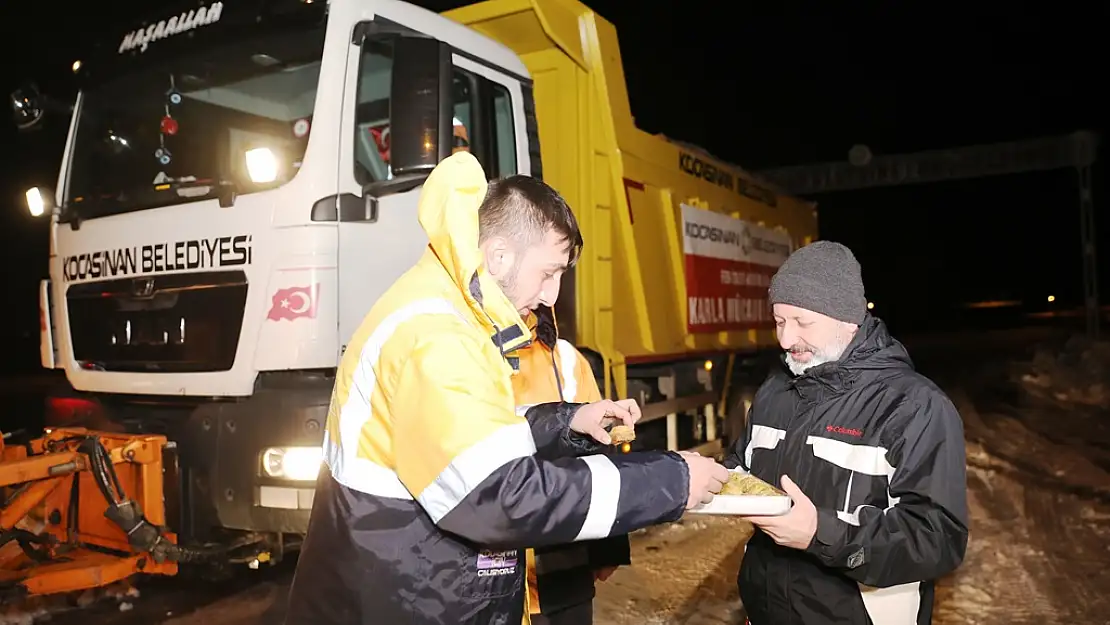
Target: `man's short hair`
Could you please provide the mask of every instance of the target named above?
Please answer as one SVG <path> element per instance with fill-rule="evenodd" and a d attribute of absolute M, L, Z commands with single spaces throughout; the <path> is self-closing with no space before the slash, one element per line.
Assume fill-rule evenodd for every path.
<path fill-rule="evenodd" d="M 479 244 L 491 238 L 500 236 L 523 248 L 540 243 L 548 230 L 553 230 L 566 241 L 569 254 L 569 267 L 577 261 L 583 245 L 583 241 L 576 218 L 567 203 L 558 192 L 537 178 L 519 174 L 489 182 L 486 195 L 479 209 Z"/>

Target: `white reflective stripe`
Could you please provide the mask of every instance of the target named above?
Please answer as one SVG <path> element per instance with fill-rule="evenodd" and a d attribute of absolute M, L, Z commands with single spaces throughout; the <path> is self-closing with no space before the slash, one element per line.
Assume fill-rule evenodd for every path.
<path fill-rule="evenodd" d="M 916 625 L 921 604 L 920 582 L 912 582 L 886 588 L 876 588 L 859 584 L 860 592 L 867 612 L 873 625 Z"/>
<path fill-rule="evenodd" d="M 519 405 L 515 407 L 515 411 L 517 416 L 524 417 L 526 416 L 527 411 L 534 407 L 534 406 L 538 404 L 530 404 L 526 405 Z"/>
<path fill-rule="evenodd" d="M 873 476 L 885 476 L 889 479 L 893 476 L 895 468 L 886 459 L 887 449 L 878 446 L 856 445 L 822 437 L 814 436 L 808 436 L 806 443 L 811 446 L 814 456 L 821 458 L 841 468 Z"/>
<path fill-rule="evenodd" d="M 454 315 L 466 320 L 448 300 L 439 298 L 414 301 L 395 311 L 385 318 L 366 340 L 360 352 L 357 366 L 352 373 L 347 401 L 339 409 L 339 442 L 324 436 L 324 457 L 333 477 L 344 486 L 366 493 L 390 497 L 412 499 L 411 495 L 392 470 L 357 456 L 362 429 L 371 416 L 371 399 L 377 383 L 375 370 L 383 347 L 400 325 L 420 315 Z"/>
<path fill-rule="evenodd" d="M 603 455 L 592 455 L 579 458 L 588 465 L 591 475 L 591 495 L 588 511 L 582 527 L 574 541 L 598 539 L 608 537 L 611 531 L 617 515 L 620 496 L 621 480 L 620 472 L 610 459 Z"/>
<path fill-rule="evenodd" d="M 838 511 L 837 515 L 839 519 L 854 526 L 859 526 L 859 516 L 860 510 L 866 507 L 876 507 L 864 504 L 856 507 L 854 511 L 850 512 L 843 510 Z"/>
<path fill-rule="evenodd" d="M 753 451 L 756 449 L 763 449 L 772 450 L 776 448 L 778 443 L 785 438 L 786 431 L 761 425 L 753 425 L 751 437 L 745 451 L 745 466 L 751 467 Z"/>
<path fill-rule="evenodd" d="M 578 390 L 578 384 L 575 375 L 575 371 L 577 367 L 577 352 L 573 346 L 568 342 L 562 339 L 558 339 L 556 343 L 556 351 L 559 357 L 559 366 L 561 375 L 563 379 L 563 401 L 570 402 L 575 402 Z"/>
<path fill-rule="evenodd" d="M 859 526 L 859 516 L 861 509 L 868 507 L 876 508 L 878 507 L 867 504 L 863 504 L 856 507 L 854 511 L 850 512 L 843 510 L 837 512 L 838 518 L 854 526 Z M 898 504 L 899 498 L 895 497 L 891 497 L 888 489 L 888 496 L 889 504 L 887 508 L 883 510 L 883 514 Z"/>
<path fill-rule="evenodd" d="M 438 476 L 416 498 L 431 517 L 436 524 L 453 509 L 475 488 L 497 469 L 510 461 L 534 455 L 536 450 L 530 427 L 526 421 L 500 427 L 485 438 L 458 454 Z"/>
<path fill-rule="evenodd" d="M 845 495 L 843 510 L 847 512 L 851 503 L 852 487 L 854 479 L 855 472 L 850 473 Z"/>
<path fill-rule="evenodd" d="M 325 430 L 324 441 L 325 458 L 334 478 L 343 485 L 358 491 L 373 495 L 390 498 L 412 500 L 412 495 L 402 483 L 394 471 L 364 458 L 355 457 L 346 461 L 339 453 L 339 446 L 332 444 Z M 336 465 L 344 470 L 342 477 L 337 474 Z M 333 454 L 337 461 L 334 465 L 331 460 Z"/>

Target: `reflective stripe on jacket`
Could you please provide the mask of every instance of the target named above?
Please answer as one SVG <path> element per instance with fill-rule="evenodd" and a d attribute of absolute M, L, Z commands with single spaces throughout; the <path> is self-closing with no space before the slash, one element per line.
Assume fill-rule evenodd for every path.
<path fill-rule="evenodd" d="M 527 406 L 561 398 L 567 402 L 592 403 L 602 398 L 589 362 L 571 343 L 558 337 L 551 308 L 544 308 L 537 314 L 529 315 L 528 324 L 532 329 L 532 344 L 508 354 L 517 374 L 512 378 L 517 403 Z M 528 608 L 532 614 L 547 613 L 590 601 L 594 598 L 594 569 L 630 564 L 628 536 L 622 535 L 598 540 L 527 551 Z M 547 345 L 554 339 L 554 350 Z M 537 331 L 542 325 L 546 331 Z"/>
<path fill-rule="evenodd" d="M 374 305 L 348 344 L 338 369 L 325 432 L 325 469 L 320 472 L 309 526 L 290 593 L 286 624 L 308 625 L 389 623 L 515 625 L 525 619 L 523 548 L 599 538 L 678 518 L 684 510 L 688 477 L 681 456 L 662 453 L 577 457 L 598 447 L 567 427 L 578 405 L 558 402 L 537 405 L 522 416 L 516 415 L 510 367 L 503 354 L 529 342 L 529 329 L 483 265 L 478 241 L 478 209 L 486 193 L 486 177 L 474 156 L 460 151 L 441 162 L 424 183 L 416 214 L 430 241 L 426 253 Z"/>

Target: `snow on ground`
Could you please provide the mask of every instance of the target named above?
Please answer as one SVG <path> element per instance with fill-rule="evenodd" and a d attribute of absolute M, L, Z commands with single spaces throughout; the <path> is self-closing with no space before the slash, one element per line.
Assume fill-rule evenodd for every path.
<path fill-rule="evenodd" d="M 1090 406 L 1106 407 L 1110 401 L 1110 341 L 1094 341 L 1082 336 L 1074 336 L 1064 342 L 1047 342 L 1037 347 L 1032 363 L 1019 365 L 1027 370 L 1022 377 L 1026 390 L 1033 394 L 1048 395 L 1059 401 Z"/>
<path fill-rule="evenodd" d="M 1102 379 L 1110 379 L 1110 352 L 1105 346 L 1072 339 L 1057 358 L 1050 358 L 1042 347 L 1031 363 L 1018 363 L 1009 374 L 1008 390 L 987 384 L 974 395 L 970 384 L 952 394 L 964 418 L 968 449 L 968 488 L 972 521 L 969 551 L 963 567 L 943 583 L 938 593 L 936 624 L 1100 624 L 1110 622 L 1110 567 L 1110 454 L 1110 431 L 1105 399 L 1099 399 Z"/>
<path fill-rule="evenodd" d="M 1110 507 L 1060 490 L 1032 478 L 1020 469 L 984 451 L 980 445 L 968 444 L 968 477 L 971 526 L 968 552 L 962 568 L 939 583 L 934 621 L 938 625 L 1076 624 L 1106 623 L 1110 602 L 1102 591 L 1110 582 L 1104 563 L 1110 558 L 1105 538 L 1110 527 Z"/>
<path fill-rule="evenodd" d="M 610 579 L 598 585 L 598 596 L 595 602 L 595 619 L 598 625 L 722 625 L 742 622 L 735 581 L 745 543 L 752 533 L 752 525 L 733 517 L 687 515 L 681 521 L 641 531 L 632 536 L 632 566 L 619 569 Z"/>
<path fill-rule="evenodd" d="M 126 582 L 120 582 L 103 588 L 86 590 L 78 593 L 28 598 L 18 602 L 11 600 L 0 606 L 0 625 L 26 625 L 59 619 L 62 615 L 70 615 L 81 619 L 85 610 L 95 604 L 101 606 L 114 605 L 119 612 L 128 612 L 141 595 L 138 589 Z"/>

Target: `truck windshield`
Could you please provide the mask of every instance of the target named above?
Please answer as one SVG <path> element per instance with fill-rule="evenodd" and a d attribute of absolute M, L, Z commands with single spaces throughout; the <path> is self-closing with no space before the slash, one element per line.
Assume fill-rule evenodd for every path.
<path fill-rule="evenodd" d="M 313 114 L 324 41 L 324 27 L 293 33 L 275 33 L 241 36 L 227 43 L 184 52 L 130 71 L 125 70 L 84 90 L 71 157 L 66 195 L 68 215 L 82 220 L 120 213 L 208 199 L 232 185 L 237 196 L 287 183 L 298 171 L 306 148 Z"/>

